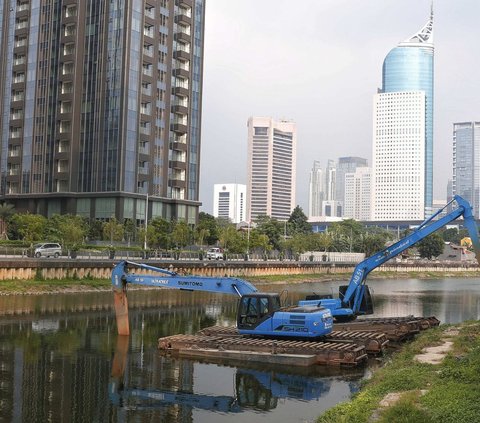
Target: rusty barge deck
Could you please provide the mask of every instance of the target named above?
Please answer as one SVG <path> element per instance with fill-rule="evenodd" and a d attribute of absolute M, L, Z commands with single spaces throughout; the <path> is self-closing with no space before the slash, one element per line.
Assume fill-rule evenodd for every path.
<path fill-rule="evenodd" d="M 318 341 L 266 339 L 239 334 L 236 328 L 215 326 L 203 329 L 194 335 L 176 335 L 158 339 L 158 346 L 160 350 L 186 357 L 210 360 L 223 359 L 266 362 L 284 365 L 307 366 L 318 364 L 323 365 L 355 367 L 365 362 L 368 354 L 378 355 L 384 352 L 390 342 L 401 342 L 409 339 L 421 331 L 438 325 L 439 321 L 434 317 L 418 317 L 409 316 L 396 318 L 366 318 L 347 323 L 335 324 L 333 333 Z"/>

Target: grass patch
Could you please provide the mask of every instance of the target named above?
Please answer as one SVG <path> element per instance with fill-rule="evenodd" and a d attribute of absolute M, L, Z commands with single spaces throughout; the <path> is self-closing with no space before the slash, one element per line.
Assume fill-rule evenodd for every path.
<path fill-rule="evenodd" d="M 361 391 L 353 397 L 350 402 L 339 404 L 320 416 L 316 423 L 369 422 L 374 411 L 380 410 L 377 421 L 384 423 L 389 422 L 423 422 L 428 423 L 436 421 L 457 423 L 477 421 L 480 414 L 480 345 L 480 322 L 466 322 L 460 326 L 460 334 L 454 337 L 454 347 L 440 365 L 424 364 L 415 361 L 414 356 L 427 346 L 437 345 L 450 335 L 443 333 L 451 327 L 447 325 L 424 332 L 413 342 L 405 345 L 401 351 L 387 358 L 385 365 L 375 373 L 371 379 L 365 382 Z M 405 393 L 397 403 L 383 410 L 379 406 L 380 401 L 389 393 L 395 392 Z M 419 389 L 428 391 L 424 396 L 420 396 Z"/>
<path fill-rule="evenodd" d="M 111 286 L 111 281 L 107 279 L 80 279 L 70 278 L 68 279 L 55 279 L 47 280 L 43 279 L 37 280 L 20 280 L 0 281 L 0 293 L 6 294 L 25 293 L 39 293 L 66 290 L 64 291 L 92 289 L 109 289 Z"/>

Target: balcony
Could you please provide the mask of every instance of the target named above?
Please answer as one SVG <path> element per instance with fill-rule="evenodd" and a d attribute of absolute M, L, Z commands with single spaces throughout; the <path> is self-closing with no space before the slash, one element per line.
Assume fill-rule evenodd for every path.
<path fill-rule="evenodd" d="M 143 75 L 151 77 L 153 76 L 153 66 L 151 65 L 143 65 L 142 71 Z"/>
<path fill-rule="evenodd" d="M 186 188 L 186 182 L 183 180 L 174 179 L 173 178 L 169 180 L 168 185 L 173 188 L 177 188 L 184 189 Z"/>
<path fill-rule="evenodd" d="M 19 12 L 28 11 L 29 9 L 29 3 L 17 3 L 17 13 Z"/>
<path fill-rule="evenodd" d="M 27 38 L 25 37 L 16 38 L 16 39 L 14 43 L 14 47 L 17 48 L 22 47 L 26 47 L 27 45 Z"/>
<path fill-rule="evenodd" d="M 169 167 L 173 169 L 176 169 L 184 171 L 186 170 L 186 163 L 183 161 L 170 160 L 169 163 Z"/>
<path fill-rule="evenodd" d="M 26 64 L 26 56 L 17 56 L 14 60 L 14 66 L 17 66 Z"/>
<path fill-rule="evenodd" d="M 191 36 L 183 32 L 178 32 L 174 34 L 174 40 L 178 42 L 189 43 L 191 42 Z"/>
<path fill-rule="evenodd" d="M 188 8 L 192 8 L 192 0 L 176 0 L 176 5 L 181 7 Z"/>
<path fill-rule="evenodd" d="M 173 123 L 172 121 L 171 129 L 175 132 L 183 134 L 186 134 L 188 131 L 188 120 L 185 118 L 174 118 Z"/>
<path fill-rule="evenodd" d="M 13 94 L 12 98 L 12 102 L 24 101 L 24 99 L 25 97 L 23 92 L 21 92 Z"/>
<path fill-rule="evenodd" d="M 184 50 L 182 50 L 178 49 L 180 50 L 175 50 L 173 53 L 173 57 L 174 59 L 178 59 L 186 61 L 190 60 L 190 53 Z"/>
<path fill-rule="evenodd" d="M 154 27 L 152 26 L 145 26 L 144 29 L 144 36 L 152 38 L 154 38 Z"/>
<path fill-rule="evenodd" d="M 172 111 L 175 113 L 182 115 L 187 115 L 188 113 L 188 107 L 182 104 L 174 104 L 172 107 Z"/>
<path fill-rule="evenodd" d="M 183 87 L 178 86 L 176 87 L 172 87 L 172 94 L 184 97 L 188 97 L 189 93 L 189 91 L 188 89 Z"/>
<path fill-rule="evenodd" d="M 76 35 L 76 29 L 75 25 L 66 25 L 64 29 L 64 36 L 67 37 L 75 37 Z"/>
<path fill-rule="evenodd" d="M 23 19 L 25 20 L 20 20 L 16 22 L 15 29 L 16 30 L 20 30 L 28 28 L 29 24 L 28 19 Z"/>
<path fill-rule="evenodd" d="M 180 77 L 186 79 L 188 79 L 190 76 L 189 71 L 183 68 L 177 68 L 173 70 L 173 75 L 176 77 Z"/>
<path fill-rule="evenodd" d="M 16 74 L 13 79 L 13 83 L 15 84 L 20 83 L 24 83 L 25 81 L 25 74 L 21 73 L 23 74 Z"/>
<path fill-rule="evenodd" d="M 155 19 L 155 8 L 153 7 L 146 7 L 145 10 L 144 15 L 145 13 L 145 17 L 152 19 Z"/>
<path fill-rule="evenodd" d="M 191 8 L 184 8 L 180 7 L 177 14 L 174 19 L 175 23 L 180 24 L 187 25 L 191 25 L 192 21 L 191 16 Z"/>
<path fill-rule="evenodd" d="M 11 113 L 11 120 L 19 120 L 23 119 L 23 110 L 19 110 Z"/>

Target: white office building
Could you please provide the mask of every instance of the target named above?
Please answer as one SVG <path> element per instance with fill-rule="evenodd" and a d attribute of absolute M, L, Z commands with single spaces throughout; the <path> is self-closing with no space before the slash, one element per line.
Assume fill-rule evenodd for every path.
<path fill-rule="evenodd" d="M 214 197 L 213 201 L 214 207 L 213 213 L 214 217 L 219 217 L 228 219 L 233 223 L 238 223 L 246 221 L 246 202 L 247 198 L 246 191 L 246 185 L 238 184 L 214 184 Z"/>
<path fill-rule="evenodd" d="M 248 178 L 247 191 L 248 195 L 247 212 L 247 220 L 250 221 L 260 215 L 267 215 L 282 221 L 288 220 L 295 204 L 296 156 L 296 145 L 297 141 L 296 126 L 294 122 L 282 120 L 277 121 L 269 117 L 251 117 L 248 121 Z"/>
<path fill-rule="evenodd" d="M 322 215 L 322 202 L 324 199 L 324 173 L 319 161 L 314 161 L 312 169 L 310 173 L 309 188 L 309 208 L 308 215 L 309 219 L 314 219 L 317 217 Z"/>
<path fill-rule="evenodd" d="M 345 173 L 344 206 L 344 217 L 354 219 L 360 221 L 366 221 L 371 220 L 371 168 L 367 167 L 359 167 L 352 173 Z"/>
<path fill-rule="evenodd" d="M 424 91 L 405 91 L 381 93 L 376 94 L 374 98 L 373 123 L 373 152 L 372 167 L 373 171 L 372 204 L 372 220 L 423 220 L 425 215 L 425 174 L 426 98 Z"/>

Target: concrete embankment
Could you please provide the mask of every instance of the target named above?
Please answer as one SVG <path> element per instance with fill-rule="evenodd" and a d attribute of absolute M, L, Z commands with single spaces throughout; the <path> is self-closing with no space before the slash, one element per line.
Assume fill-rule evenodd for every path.
<path fill-rule="evenodd" d="M 157 267 L 165 268 L 183 274 L 190 274 L 207 276 L 258 277 L 273 275 L 317 275 L 321 277 L 325 277 L 344 274 L 349 275 L 354 271 L 355 263 L 349 263 L 278 261 L 247 262 L 177 261 L 166 261 L 148 260 L 147 263 Z M 0 261 L 0 280 L 25 280 L 44 279 L 42 280 L 75 278 L 109 279 L 113 266 L 119 261 L 113 260 L 83 260 L 55 259 L 23 259 L 5 259 Z M 473 275 L 480 272 L 480 268 L 476 264 L 460 263 L 426 262 L 416 263 L 397 263 L 387 264 L 378 268 L 375 272 L 388 272 L 394 275 L 407 274 L 413 275 L 418 274 Z"/>

